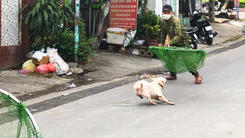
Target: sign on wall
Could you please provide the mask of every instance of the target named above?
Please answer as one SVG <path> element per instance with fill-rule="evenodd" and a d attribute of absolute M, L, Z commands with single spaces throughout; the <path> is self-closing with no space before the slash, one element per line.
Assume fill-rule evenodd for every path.
<path fill-rule="evenodd" d="M 137 4 L 138 0 L 111 0 L 110 13 L 110 27 L 126 28 L 129 29 L 136 29 L 137 21 Z"/>

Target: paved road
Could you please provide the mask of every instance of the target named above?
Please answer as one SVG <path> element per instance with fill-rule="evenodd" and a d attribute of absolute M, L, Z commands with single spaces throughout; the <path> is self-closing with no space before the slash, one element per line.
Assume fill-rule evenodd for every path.
<path fill-rule="evenodd" d="M 207 58 L 205 67 L 199 71 L 205 80 L 202 85 L 193 85 L 194 79 L 189 73 L 179 74 L 176 81 L 167 81 L 163 94 L 168 98 L 177 104 L 173 106 L 161 103 L 157 106 L 150 105 L 146 99 L 142 100 L 134 95 L 132 90 L 133 84 L 129 84 L 83 98 L 55 108 L 34 114 L 36 120 L 41 132 L 45 138 L 152 138 L 199 138 L 203 137 L 208 138 L 243 138 L 245 130 L 245 85 L 244 87 L 245 77 L 244 69 L 245 67 L 245 45 L 225 52 L 220 54 L 213 54 Z"/>

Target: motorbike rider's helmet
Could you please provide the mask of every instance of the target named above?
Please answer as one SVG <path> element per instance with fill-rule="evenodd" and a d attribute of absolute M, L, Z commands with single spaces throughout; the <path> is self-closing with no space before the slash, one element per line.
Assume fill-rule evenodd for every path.
<path fill-rule="evenodd" d="M 194 10 L 193 15 L 198 15 L 198 13 L 199 12 L 195 11 Z"/>

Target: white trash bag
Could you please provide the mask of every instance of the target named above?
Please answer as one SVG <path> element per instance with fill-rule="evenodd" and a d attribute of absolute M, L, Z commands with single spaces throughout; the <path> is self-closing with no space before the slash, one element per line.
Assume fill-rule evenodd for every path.
<path fill-rule="evenodd" d="M 44 53 L 43 49 L 42 51 L 35 51 L 35 52 L 32 56 L 32 58 L 36 58 L 39 62 L 42 60 L 43 56 L 47 56 L 47 53 Z"/>
<path fill-rule="evenodd" d="M 136 34 L 136 30 L 132 31 L 132 29 L 129 33 L 128 32 L 124 41 L 124 47 L 125 47 L 132 43 L 134 38 Z"/>
<path fill-rule="evenodd" d="M 69 71 L 69 65 L 65 62 L 64 61 L 58 54 L 57 49 L 53 48 L 49 48 L 48 46 L 47 51 L 47 53 L 50 58 L 49 61 L 51 63 L 55 66 L 56 72 L 59 75 L 67 74 Z"/>

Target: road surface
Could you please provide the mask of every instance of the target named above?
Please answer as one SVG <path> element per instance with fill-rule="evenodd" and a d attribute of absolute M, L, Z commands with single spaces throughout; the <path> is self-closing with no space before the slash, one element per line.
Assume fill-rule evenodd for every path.
<path fill-rule="evenodd" d="M 163 91 L 163 95 L 177 104 L 175 105 L 168 105 L 164 103 L 156 102 L 160 105 L 154 106 L 149 104 L 147 99 L 142 100 L 134 95 L 132 87 L 134 83 L 129 84 L 109 90 L 74 101 L 51 109 L 34 114 L 34 117 L 44 138 L 153 138 L 235 138 L 240 138 L 244 137 L 245 127 L 245 72 L 245 45 L 221 53 L 213 54 L 206 59 L 206 65 L 199 71 L 203 77 L 203 84 L 199 85 L 193 85 L 194 79 L 190 73 L 178 74 L 178 79 L 173 81 L 168 81 L 165 86 Z"/>

